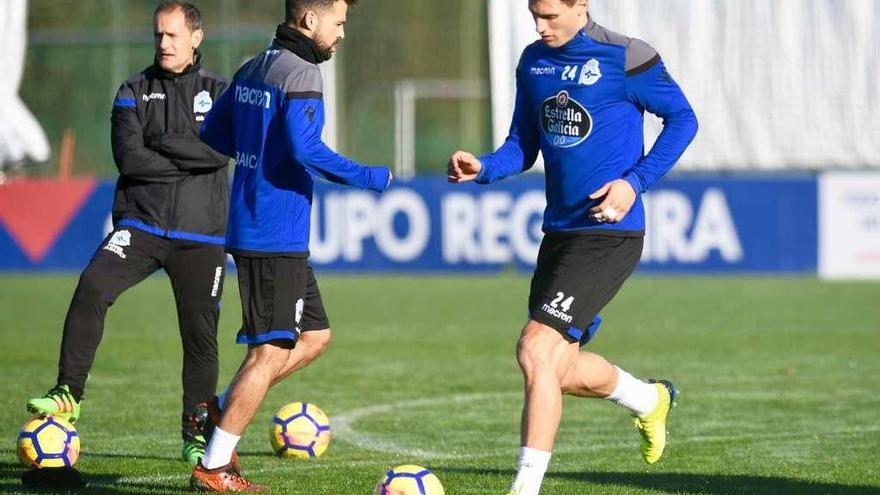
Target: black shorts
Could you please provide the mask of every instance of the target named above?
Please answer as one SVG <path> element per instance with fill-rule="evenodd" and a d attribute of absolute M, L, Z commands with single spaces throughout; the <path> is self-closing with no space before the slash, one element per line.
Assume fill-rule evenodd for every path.
<path fill-rule="evenodd" d="M 295 343 L 301 332 L 329 329 L 330 325 L 325 311 L 316 279 L 306 257 L 252 257 L 233 254 L 237 269 L 242 309 L 242 326 L 236 339 L 237 343 L 257 345 L 272 341 L 287 341 Z"/>
<path fill-rule="evenodd" d="M 535 272 L 532 279 L 529 300 L 529 319 L 558 330 L 571 343 L 577 342 L 583 346 L 593 338 L 601 321 L 598 313 L 615 295 L 638 265 L 643 247 L 643 236 L 637 233 L 627 236 L 609 234 L 580 232 L 576 233 L 548 233 L 541 244 Z"/>

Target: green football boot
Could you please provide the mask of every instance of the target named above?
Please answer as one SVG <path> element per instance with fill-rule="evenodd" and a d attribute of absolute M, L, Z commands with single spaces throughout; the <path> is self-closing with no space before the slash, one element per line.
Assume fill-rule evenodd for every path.
<path fill-rule="evenodd" d="M 200 460 L 204 457 L 207 445 L 205 438 L 201 435 L 196 435 L 183 439 L 182 456 L 183 461 L 193 467 L 197 466 Z"/>
<path fill-rule="evenodd" d="M 58 385 L 49 391 L 42 397 L 30 399 L 27 403 L 27 410 L 31 413 L 37 415 L 51 415 L 68 421 L 73 424 L 78 420 L 81 410 L 81 401 L 76 401 L 70 391 L 68 385 Z"/>
<path fill-rule="evenodd" d="M 182 460 L 192 467 L 196 467 L 205 454 L 208 436 L 206 431 L 208 423 L 208 412 L 205 404 L 200 404 L 195 410 L 188 414 L 182 415 L 182 436 L 183 440 L 182 451 Z"/>

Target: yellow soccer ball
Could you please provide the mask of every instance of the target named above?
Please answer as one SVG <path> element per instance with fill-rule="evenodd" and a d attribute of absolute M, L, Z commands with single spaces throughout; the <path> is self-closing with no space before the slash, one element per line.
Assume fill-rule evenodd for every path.
<path fill-rule="evenodd" d="M 306 459 L 320 457 L 328 448 L 331 440 L 330 421 L 324 412 L 314 404 L 303 402 L 294 402 L 286 405 L 277 411 L 273 418 L 269 433 L 271 445 L 276 453 L 282 457 L 293 457 Z"/>
<path fill-rule="evenodd" d="M 17 455 L 24 466 L 40 468 L 57 468 L 73 466 L 77 461 L 80 450 L 80 439 L 74 426 L 65 420 L 51 416 L 33 418 L 21 428 L 17 443 Z"/>
<path fill-rule="evenodd" d="M 445 495 L 444 489 L 439 479 L 429 470 L 423 467 L 415 465 L 402 465 L 389 470 L 384 474 L 377 484 L 375 492 L 376 495 Z"/>

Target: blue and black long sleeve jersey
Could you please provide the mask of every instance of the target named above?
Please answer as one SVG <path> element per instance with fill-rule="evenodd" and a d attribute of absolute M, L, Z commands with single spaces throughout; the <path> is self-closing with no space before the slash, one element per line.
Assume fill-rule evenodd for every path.
<path fill-rule="evenodd" d="M 517 71 L 517 94 L 513 120 L 508 139 L 496 152 L 479 157 L 483 168 L 475 181 L 486 184 L 520 173 L 532 167 L 540 149 L 545 160 L 547 205 L 543 228 L 545 232 L 592 230 L 627 232 L 643 232 L 645 227 L 644 210 L 641 195 L 671 169 L 696 135 L 697 119 L 682 91 L 669 74 L 657 52 L 644 42 L 609 31 L 591 20 L 585 29 L 563 47 L 552 48 L 539 41 L 524 49 Z M 599 223 L 591 217 L 589 210 L 601 201 L 588 199 L 590 195 L 608 182 L 622 178 L 629 182 L 637 193 L 637 199 L 628 215 L 617 224 Z M 643 117 L 645 110 L 663 118 L 663 130 L 648 154 L 644 153 Z"/>
<path fill-rule="evenodd" d="M 202 139 L 218 151 L 235 157 L 236 165 L 231 194 L 226 246 L 232 252 L 260 255 L 304 255 L 308 253 L 314 175 L 336 183 L 382 192 L 389 185 L 390 169 L 383 167 L 368 167 L 340 156 L 323 143 L 321 136 L 325 120 L 321 74 L 317 64 L 324 59 L 312 41 L 291 28 L 281 25 L 272 45 L 247 62 L 235 75 L 229 89 L 221 96 L 208 116 L 202 130 Z"/>

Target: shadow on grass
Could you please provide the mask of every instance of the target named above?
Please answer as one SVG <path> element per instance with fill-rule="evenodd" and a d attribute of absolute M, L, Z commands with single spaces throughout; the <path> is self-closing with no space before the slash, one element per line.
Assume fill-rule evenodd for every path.
<path fill-rule="evenodd" d="M 180 457 L 172 455 L 165 456 L 132 454 L 124 453 L 105 453 L 89 451 L 83 455 L 89 458 L 114 459 L 143 460 L 148 460 L 167 461 L 173 464 L 183 465 Z M 238 451 L 239 457 L 250 457 L 257 458 L 261 457 L 268 458 L 273 458 L 278 457 L 271 451 L 266 450 L 262 451 Z"/>
<path fill-rule="evenodd" d="M 90 450 L 84 453 L 83 453 L 81 458 L 117 459 L 138 460 L 152 460 L 174 462 L 179 462 L 181 458 L 179 456 L 167 455 L 169 456 L 148 455 L 121 453 L 120 452 L 110 453 L 94 452 Z"/>
<path fill-rule="evenodd" d="M 37 494 L 60 493 L 87 494 L 127 495 L 136 494 L 174 494 L 191 493 L 188 489 L 188 484 L 182 481 L 150 482 L 138 482 L 125 481 L 121 475 L 105 473 L 94 474 L 85 472 L 81 473 L 85 485 L 74 488 L 28 487 L 22 485 L 21 476 L 27 469 L 17 462 L 6 462 L 0 461 L 0 493 L 33 493 Z"/>
<path fill-rule="evenodd" d="M 129 473 L 124 475 L 105 472 L 108 468 L 105 464 L 99 472 L 81 471 L 82 480 L 86 482 L 84 486 L 70 489 L 59 488 L 27 487 L 22 484 L 21 478 L 27 469 L 19 463 L 0 461 L 0 493 L 66 493 L 87 494 L 96 493 L 112 495 L 133 494 L 172 494 L 191 493 L 188 488 L 188 471 L 182 468 L 172 471 L 180 475 L 171 480 L 161 479 L 149 481 L 150 475 L 140 476 Z M 116 452 L 108 453 L 89 451 L 84 456 L 93 459 L 106 459 L 110 460 L 117 459 L 130 461 L 135 460 L 165 461 L 178 466 L 183 466 L 178 456 L 137 455 Z M 253 458 L 262 457 L 276 457 L 271 452 L 259 451 L 242 452 L 240 456 Z M 5 459 L 16 460 L 16 452 L 10 449 L 0 449 L 0 456 Z"/>
<path fill-rule="evenodd" d="M 680 473 L 596 472 L 549 472 L 545 478 L 572 480 L 594 485 L 599 489 L 610 486 L 640 488 L 664 493 L 716 495 L 748 495 L 752 494 L 771 495 L 880 495 L 880 486 L 847 485 L 831 483 L 817 483 L 797 479 L 765 476 Z M 463 468 L 450 467 L 437 469 L 441 472 L 476 474 L 503 475 L 513 478 L 517 472 L 511 470 Z"/>

